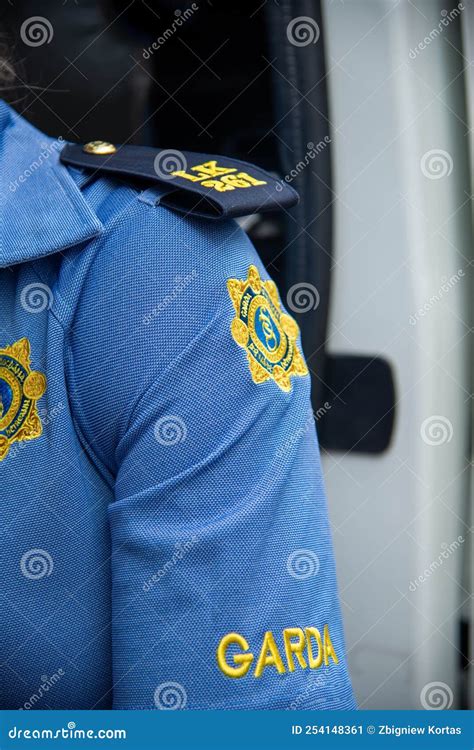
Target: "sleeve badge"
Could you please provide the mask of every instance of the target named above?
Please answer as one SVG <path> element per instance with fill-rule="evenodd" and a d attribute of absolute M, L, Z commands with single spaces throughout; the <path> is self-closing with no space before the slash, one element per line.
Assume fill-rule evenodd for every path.
<path fill-rule="evenodd" d="M 295 320 L 282 311 L 277 288 L 272 280 L 262 281 L 257 268 L 251 264 L 246 279 L 228 279 L 227 284 L 228 291 L 234 307 L 235 315 L 231 325 L 231 333 L 235 342 L 245 350 L 253 383 L 259 384 L 271 379 L 285 392 L 291 391 L 291 377 L 308 375 L 308 370 L 298 346 L 299 329 Z"/>
<path fill-rule="evenodd" d="M 30 364 L 30 344 L 28 339 L 24 338 L 9 346 L 0 350 L 0 461 L 6 458 L 11 446 L 14 442 L 32 440 L 39 437 L 42 433 L 42 424 L 36 408 L 36 403 L 45 393 L 47 384 L 45 376 L 40 372 L 31 370 Z"/>

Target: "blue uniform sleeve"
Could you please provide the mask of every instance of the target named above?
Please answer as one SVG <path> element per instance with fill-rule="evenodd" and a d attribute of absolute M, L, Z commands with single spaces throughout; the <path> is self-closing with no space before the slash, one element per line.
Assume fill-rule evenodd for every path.
<path fill-rule="evenodd" d="M 79 421 L 98 463 L 113 477 L 114 498 L 109 507 L 111 541 L 113 688 L 115 709 L 188 709 L 354 708 L 348 676 L 324 489 L 310 397 L 310 381 L 300 350 L 296 326 L 280 305 L 278 294 L 247 238 L 233 222 L 216 223 L 184 217 L 137 203 L 115 225 L 92 263 L 75 322 L 72 349 L 75 386 L 83 396 Z"/>

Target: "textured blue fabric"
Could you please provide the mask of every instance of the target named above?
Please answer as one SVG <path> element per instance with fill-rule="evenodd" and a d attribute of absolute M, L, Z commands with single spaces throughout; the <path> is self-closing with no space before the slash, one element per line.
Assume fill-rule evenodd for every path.
<path fill-rule="evenodd" d="M 0 353 L 14 343 L 28 338 L 32 369 L 47 376 L 47 390 L 36 404 L 44 427 L 40 437 L 14 443 L 0 465 L 0 628 L 0 708 L 73 708 L 354 708 L 346 662 L 323 480 L 311 408 L 309 376 L 293 377 L 291 392 L 285 392 L 272 380 L 253 383 L 245 351 L 234 342 L 230 328 L 235 313 L 227 289 L 227 279 L 246 279 L 249 266 L 256 265 L 263 280 L 269 278 L 251 244 L 232 219 L 217 222 L 175 213 L 160 204 L 160 190 L 143 191 L 97 174 L 92 178 L 59 163 L 57 147 L 2 104 L 0 108 L 1 137 Z M 287 659 L 283 642 L 283 630 L 315 628 L 323 635 L 326 624 L 337 658 L 310 669 L 308 652 Z M 245 675 L 231 678 L 220 668 L 215 654 L 223 636 L 235 632 L 247 640 L 249 651 L 232 640 L 224 655 L 233 669 L 242 655 L 255 655 Z M 272 632 L 284 670 L 271 663 L 254 676 L 265 632 Z M 2 394 L 8 409 L 8 384 Z"/>

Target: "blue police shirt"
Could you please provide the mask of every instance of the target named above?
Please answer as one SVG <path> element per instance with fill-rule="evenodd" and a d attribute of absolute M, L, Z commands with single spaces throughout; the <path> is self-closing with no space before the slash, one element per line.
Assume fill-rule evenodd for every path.
<path fill-rule="evenodd" d="M 129 178 L 59 162 L 62 144 L 39 133 L 5 104 L 0 104 L 1 181 L 0 308 L 0 485 L 1 489 L 0 708 L 251 709 L 292 708 L 342 709 L 354 707 L 345 654 L 324 488 L 310 399 L 310 383 L 295 322 L 282 308 L 278 293 L 247 237 L 230 217 L 216 221 L 171 207 L 172 188 Z M 182 183 L 211 182 L 206 189 L 229 194 L 267 179 L 220 165 L 209 156 L 207 163 L 180 170 Z"/>

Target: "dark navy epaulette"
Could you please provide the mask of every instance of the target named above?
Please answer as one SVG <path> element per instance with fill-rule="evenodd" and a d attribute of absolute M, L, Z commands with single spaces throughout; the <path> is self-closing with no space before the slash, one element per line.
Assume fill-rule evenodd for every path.
<path fill-rule="evenodd" d="M 235 217 L 289 208 L 298 202 L 298 194 L 285 180 L 281 180 L 260 168 L 242 161 L 226 157 L 192 152 L 127 145 L 118 147 L 102 141 L 94 141 L 83 146 L 79 144 L 67 144 L 61 152 L 61 163 L 90 170 L 94 173 L 108 173 L 158 184 L 166 189 L 160 200 L 161 204 L 183 212 L 213 218 Z"/>

